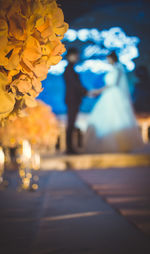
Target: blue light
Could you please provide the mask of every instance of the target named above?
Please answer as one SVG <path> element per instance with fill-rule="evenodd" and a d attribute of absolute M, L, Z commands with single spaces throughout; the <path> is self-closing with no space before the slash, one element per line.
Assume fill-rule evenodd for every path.
<path fill-rule="evenodd" d="M 131 61 L 127 63 L 127 68 L 129 71 L 133 71 L 135 68 L 135 63 Z"/>
<path fill-rule="evenodd" d="M 79 40 L 84 42 L 90 39 L 89 34 L 90 36 L 89 29 L 81 29 L 76 33 L 78 34 L 78 38 Z"/>
<path fill-rule="evenodd" d="M 94 60 L 90 59 L 92 60 L 87 60 L 85 61 L 81 64 L 76 66 L 75 68 L 77 72 L 81 72 L 90 71 L 93 73 L 98 74 L 104 73 L 110 71 L 112 67 L 105 61 L 99 60 L 100 59 Z"/>
<path fill-rule="evenodd" d="M 97 74 L 107 72 L 110 68 L 109 64 L 105 61 L 100 59 L 105 57 L 107 54 L 113 50 L 116 50 L 118 54 L 120 62 L 125 65 L 128 71 L 133 71 L 135 67 L 133 60 L 139 56 L 139 52 L 137 46 L 140 41 L 138 37 L 128 36 L 125 33 L 120 27 L 113 27 L 108 30 L 104 30 L 100 31 L 96 28 L 89 29 L 85 28 L 77 30 L 73 29 L 69 29 L 65 35 L 64 41 L 73 42 L 78 40 L 83 42 L 83 50 L 82 52 L 83 60 L 81 64 L 76 66 L 76 72 L 83 72 L 88 70 L 92 72 Z M 64 71 L 67 64 L 67 60 L 63 60 L 57 65 L 50 68 L 49 73 L 56 75 L 61 75 Z M 88 45 L 84 44 L 88 41 Z"/>
<path fill-rule="evenodd" d="M 73 42 L 74 41 L 77 39 L 77 31 L 73 29 L 68 29 L 68 30 L 65 35 L 64 38 L 65 41 Z"/>
<path fill-rule="evenodd" d="M 109 51 L 108 49 L 103 49 L 98 45 L 90 45 L 86 47 L 83 52 L 83 56 L 86 58 L 90 58 L 94 56 L 106 55 L 110 52 Z"/>
<path fill-rule="evenodd" d="M 90 39 L 94 39 L 92 40 L 96 43 L 98 43 L 102 40 L 101 33 L 101 32 L 97 30 L 99 29 L 94 28 L 90 30 Z"/>
<path fill-rule="evenodd" d="M 66 61 L 68 60 L 61 60 L 57 65 L 53 66 L 51 66 L 50 70 L 49 68 L 49 73 L 53 74 L 54 75 L 60 75 L 64 73 L 65 69 L 65 67 L 66 67 L 68 62 Z"/>

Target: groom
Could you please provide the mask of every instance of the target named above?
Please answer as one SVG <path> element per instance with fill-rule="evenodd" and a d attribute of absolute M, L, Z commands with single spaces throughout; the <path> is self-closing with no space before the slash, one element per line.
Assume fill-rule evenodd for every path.
<path fill-rule="evenodd" d="M 66 91 L 65 102 L 67 106 L 68 116 L 67 127 L 66 140 L 67 150 L 67 154 L 74 154 L 76 153 L 73 148 L 73 140 L 72 140 L 74 128 L 75 128 L 75 123 L 76 119 L 82 99 L 87 94 L 87 90 L 83 87 L 81 83 L 78 75 L 75 71 L 74 69 L 74 65 L 78 62 L 79 58 L 79 53 L 77 49 L 75 48 L 69 48 L 67 54 L 68 65 L 67 66 L 64 73 L 64 78 L 66 86 Z"/>

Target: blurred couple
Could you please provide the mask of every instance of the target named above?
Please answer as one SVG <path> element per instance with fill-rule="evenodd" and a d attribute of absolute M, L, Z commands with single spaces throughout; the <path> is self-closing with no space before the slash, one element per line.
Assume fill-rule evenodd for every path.
<path fill-rule="evenodd" d="M 142 144 L 141 138 L 134 113 L 131 102 L 127 78 L 123 66 L 119 63 L 118 58 L 115 52 L 110 53 L 107 57 L 107 61 L 112 67 L 110 72 L 105 77 L 105 86 L 102 88 L 88 92 L 82 85 L 78 75 L 73 68 L 79 59 L 79 51 L 75 48 L 70 48 L 67 53 L 68 66 L 66 68 L 64 75 L 66 86 L 66 97 L 65 101 L 68 109 L 68 117 L 66 141 L 67 145 L 67 154 L 75 154 L 73 146 L 73 134 L 76 118 L 79 111 L 80 105 L 84 96 L 95 97 L 101 95 L 88 118 L 87 126 L 87 130 L 84 136 L 84 153 L 101 153 L 130 152 Z"/>

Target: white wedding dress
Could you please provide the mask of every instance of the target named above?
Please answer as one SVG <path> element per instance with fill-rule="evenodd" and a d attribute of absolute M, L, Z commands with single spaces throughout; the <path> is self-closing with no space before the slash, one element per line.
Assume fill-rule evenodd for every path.
<path fill-rule="evenodd" d="M 92 112 L 89 117 L 87 130 L 85 134 L 85 152 L 92 153 L 96 153 L 127 152 L 132 151 L 139 146 L 142 145 L 142 140 L 136 121 L 132 107 L 128 88 L 128 84 L 126 75 L 123 67 L 119 62 L 113 66 L 111 71 L 106 75 L 105 80 L 106 84 L 106 88 L 103 92 L 102 95 L 96 104 Z"/>

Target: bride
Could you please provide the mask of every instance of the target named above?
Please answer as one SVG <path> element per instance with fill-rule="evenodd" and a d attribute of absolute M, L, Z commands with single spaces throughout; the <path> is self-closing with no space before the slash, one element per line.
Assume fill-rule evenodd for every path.
<path fill-rule="evenodd" d="M 85 136 L 85 148 L 86 152 L 91 153 L 98 153 L 103 152 L 107 153 L 116 152 L 127 152 L 132 151 L 136 148 L 140 146 L 142 143 L 141 137 L 139 131 L 134 114 L 131 103 L 130 98 L 127 79 L 123 66 L 118 62 L 118 58 L 115 52 L 113 52 L 106 57 L 108 61 L 112 66 L 112 71 L 107 74 L 105 78 L 106 86 L 98 90 L 91 92 L 90 95 L 97 95 L 102 94 L 102 95 L 96 104 L 92 112 L 89 117 L 88 122 L 88 127 Z"/>

